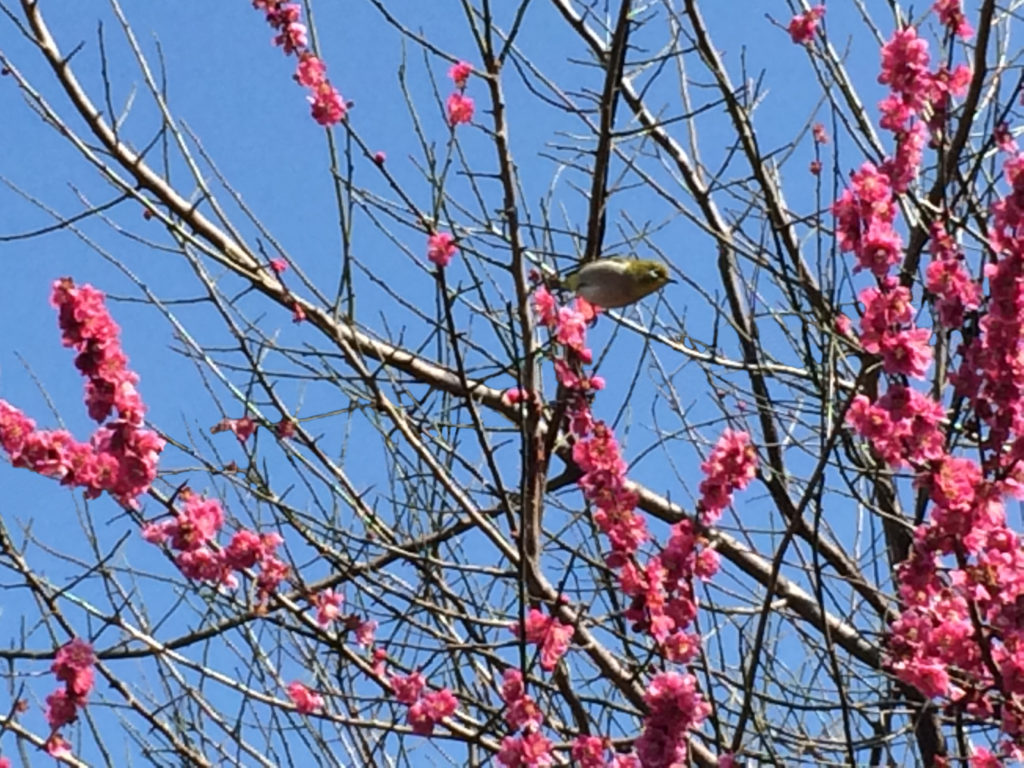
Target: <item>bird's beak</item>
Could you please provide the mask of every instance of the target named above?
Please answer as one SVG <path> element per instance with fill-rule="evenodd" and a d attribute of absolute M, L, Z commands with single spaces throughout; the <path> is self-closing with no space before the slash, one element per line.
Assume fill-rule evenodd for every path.
<path fill-rule="evenodd" d="M 666 282 L 668 283 L 677 284 L 678 284 L 679 281 L 675 279 L 671 278 L 668 278 Z"/>

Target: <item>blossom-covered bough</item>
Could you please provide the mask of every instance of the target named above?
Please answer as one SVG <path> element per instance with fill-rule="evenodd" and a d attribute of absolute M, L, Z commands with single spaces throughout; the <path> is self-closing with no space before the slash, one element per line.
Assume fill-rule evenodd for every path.
<path fill-rule="evenodd" d="M 59 184 L 77 161 L 95 182 L 74 182 L 76 208 L 42 199 L 27 178 L 13 178 L 0 197 L 0 254 L 37 241 L 68 253 L 40 288 L 28 270 L 10 269 L 0 285 L 0 310 L 50 295 L 60 338 L 85 382 L 85 408 L 69 405 L 57 371 L 76 383 L 68 359 L 34 379 L 56 391 L 41 399 L 6 365 L 0 380 L 0 767 L 43 750 L 68 764 L 597 766 L 960 764 L 978 768 L 1024 757 L 1024 553 L 1012 500 L 1024 495 L 1024 157 L 1014 140 L 1023 119 L 1012 6 L 940 0 L 929 5 L 769 3 L 768 16 L 721 11 L 728 3 L 444 2 L 444 12 L 363 0 L 359 27 L 332 5 L 272 0 L 217 4 L 186 41 L 212 54 L 197 88 L 220 95 L 251 74 L 243 62 L 268 66 L 257 89 L 274 97 L 275 114 L 223 116 L 230 138 L 200 136 L 179 110 L 214 108 L 180 92 L 180 52 L 154 47 L 116 0 L 103 15 L 97 43 L 38 0 L 0 0 L 0 94 L 69 150 L 67 165 L 42 159 L 27 176 Z M 610 253 L 657 257 L 679 283 L 615 313 L 560 290 L 553 276 Z M 38 366 L 46 352 L 19 346 L 19 320 L 0 328 L 4 356 L 18 350 Z M 218 34 L 238 70 L 211 65 L 213 49 L 201 37 Z M 231 181 L 222 167 L 252 167 L 254 176 Z"/>

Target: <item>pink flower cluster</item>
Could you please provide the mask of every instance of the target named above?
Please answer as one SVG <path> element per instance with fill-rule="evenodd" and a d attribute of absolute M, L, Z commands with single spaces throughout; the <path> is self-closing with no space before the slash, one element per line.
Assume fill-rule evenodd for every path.
<path fill-rule="evenodd" d="M 922 152 L 928 137 L 928 129 L 938 132 L 942 130 L 947 119 L 952 97 L 964 95 L 971 78 L 970 68 L 962 64 L 950 71 L 943 66 L 933 72 L 929 70 L 930 59 L 927 41 L 919 37 L 914 26 L 894 32 L 892 37 L 883 47 L 879 82 L 889 86 L 890 94 L 879 103 L 882 127 L 893 132 L 897 142 L 896 155 L 883 163 L 883 169 L 890 178 L 896 193 L 904 193 L 916 177 L 922 160 Z M 927 126 L 915 118 L 926 112 L 930 115 Z"/>
<path fill-rule="evenodd" d="M 332 589 L 325 589 L 317 594 L 315 600 L 315 604 L 317 611 L 316 616 L 316 620 L 319 626 L 326 627 L 340 617 L 341 607 L 343 603 L 343 594 L 337 593 Z"/>
<path fill-rule="evenodd" d="M 428 736 L 432 734 L 436 725 L 445 718 L 454 714 L 458 707 L 458 700 L 448 688 L 423 693 L 427 681 L 418 670 L 407 676 L 392 675 L 389 681 L 394 697 L 398 702 L 409 706 L 407 719 L 414 733 Z"/>
<path fill-rule="evenodd" d="M 233 433 L 241 443 L 245 443 L 248 439 L 256 430 L 257 424 L 252 418 L 247 415 L 241 418 L 224 418 L 210 429 L 211 433 L 215 434 L 220 432 L 229 431 Z"/>
<path fill-rule="evenodd" d="M 554 617 L 545 615 L 540 609 L 531 608 L 525 620 L 522 635 L 527 643 L 535 644 L 540 647 L 540 663 L 543 670 L 548 671 L 553 670 L 559 660 L 567 651 L 574 633 L 574 628 L 570 625 L 564 624 Z M 511 631 L 518 636 L 520 635 L 520 624 L 517 620 L 510 625 Z"/>
<path fill-rule="evenodd" d="M 757 464 L 757 457 L 748 433 L 726 429 L 720 437 L 711 454 L 701 465 L 701 469 L 705 476 L 699 487 L 701 495 L 697 507 L 705 524 L 711 524 L 719 518 L 722 510 L 731 503 L 734 490 L 744 490 L 756 476 Z"/>
<path fill-rule="evenodd" d="M 990 293 L 976 338 L 960 350 L 963 358 L 954 378 L 958 395 L 966 399 L 981 436 L 978 459 L 951 455 L 945 445 L 943 404 L 905 386 L 893 386 L 874 404 L 862 395 L 855 398 L 846 418 L 878 455 L 893 468 L 911 468 L 915 474 L 915 485 L 927 494 L 931 506 L 927 521 L 916 529 L 908 559 L 897 568 L 897 583 L 903 611 L 888 629 L 888 661 L 894 674 L 929 697 L 945 699 L 947 707 L 976 718 L 998 718 L 1006 737 L 1001 752 L 1012 759 L 1024 759 L 1024 542 L 1007 524 L 1004 497 L 1024 497 L 1024 368 L 1020 350 L 1024 348 L 1024 242 L 1024 155 L 1007 159 L 1003 173 L 1012 191 L 992 206 L 989 245 L 996 259 L 985 267 Z M 980 307 L 977 288 L 965 285 L 947 263 L 959 261 L 955 246 L 941 226 L 932 230 L 934 261 L 929 273 L 930 289 L 939 297 L 940 319 L 951 327 L 962 321 L 963 311 Z M 888 285 L 887 312 L 899 316 L 909 296 Z M 992 765 L 994 757 L 985 750 L 975 750 L 972 765 Z"/>
<path fill-rule="evenodd" d="M 449 233 L 442 232 L 431 234 L 428 239 L 428 260 L 442 268 L 447 267 L 450 263 L 457 251 L 453 236 Z"/>
<path fill-rule="evenodd" d="M 75 721 L 79 710 L 85 706 L 87 697 L 94 685 L 94 670 L 95 658 L 91 644 L 76 638 L 59 649 L 51 666 L 51 670 L 65 686 L 51 693 L 46 699 L 47 705 L 46 718 L 52 732 L 46 743 L 46 749 L 51 755 L 58 757 L 70 755 L 69 745 L 58 733 L 60 728 Z"/>
<path fill-rule="evenodd" d="M 514 729 L 533 730 L 537 729 L 543 724 L 544 716 L 533 698 L 526 693 L 522 674 L 520 670 L 515 668 L 508 668 L 503 675 L 503 682 L 501 690 L 501 698 L 505 705 L 504 717 L 508 725 Z"/>
<path fill-rule="evenodd" d="M 366 620 L 354 613 L 343 617 L 341 610 L 344 603 L 344 597 L 341 593 L 329 588 L 320 591 L 314 597 L 312 601 L 316 611 L 316 622 L 322 628 L 326 628 L 335 622 L 341 622 L 344 630 L 354 632 L 356 643 L 361 646 L 368 648 L 373 645 L 377 625 L 376 621 Z"/>
<path fill-rule="evenodd" d="M 526 693 L 522 674 L 518 669 L 510 668 L 505 671 L 500 696 L 505 706 L 504 717 L 509 726 L 520 733 L 509 735 L 503 738 L 497 762 L 506 768 L 538 768 L 554 765 L 553 743 L 540 732 L 544 717 L 535 701 Z M 575 739 L 571 748 L 572 765 L 582 768 L 639 768 L 640 763 L 634 755 L 616 754 L 609 761 L 606 757 L 608 742 L 601 737 L 581 735 Z"/>
<path fill-rule="evenodd" d="M 259 565 L 259 572 L 256 582 L 260 602 L 265 601 L 289 575 L 290 567 L 275 555 L 275 549 L 284 541 L 277 533 L 261 534 L 245 529 L 236 532 L 227 547 L 217 548 L 214 542 L 224 522 L 224 513 L 219 501 L 194 494 L 186 489 L 182 494 L 184 502 L 171 518 L 145 525 L 142 532 L 143 538 L 154 544 L 166 544 L 176 551 L 175 562 L 186 578 L 234 588 L 239 584 L 234 573 Z"/>
<path fill-rule="evenodd" d="M 321 695 L 311 689 L 299 681 L 294 681 L 285 688 L 289 697 L 295 705 L 298 713 L 308 715 L 313 714 L 324 708 L 324 701 Z"/>
<path fill-rule="evenodd" d="M 707 546 L 707 541 L 695 531 L 694 524 L 685 518 L 672 527 L 669 539 L 661 553 L 653 556 L 643 565 L 634 558 L 623 560 L 618 573 L 620 589 L 632 600 L 624 616 L 633 622 L 633 630 L 648 633 L 657 643 L 665 659 L 686 664 L 695 657 L 700 647 L 700 636 L 687 631 L 697 615 L 697 602 L 693 586 L 694 578 L 708 580 L 717 572 L 719 565 L 717 553 Z"/>
<path fill-rule="evenodd" d="M 941 403 L 924 394 L 906 386 L 894 385 L 873 404 L 864 394 L 855 396 L 847 413 L 847 421 L 861 437 L 867 440 L 880 458 L 894 467 L 916 466 L 940 458 L 945 452 L 945 440 L 940 425 L 946 414 Z"/>
<path fill-rule="evenodd" d="M 718 556 L 689 519 L 675 525 L 663 550 L 643 563 L 639 559 L 640 546 L 651 538 L 644 518 L 636 513 L 638 499 L 626 477 L 627 466 L 612 430 L 603 422 L 594 420 L 587 397 L 605 383 L 584 373 L 581 367 L 592 360 L 592 351 L 586 347 L 586 328 L 596 310 L 580 298 L 561 308 L 549 290 L 540 284 L 534 292 L 533 307 L 541 324 L 550 330 L 556 344 L 562 346 L 565 356 L 555 361 L 557 380 L 567 392 L 569 429 L 574 440 L 573 459 L 583 474 L 578 482 L 586 498 L 596 509 L 593 519 L 612 544 L 606 563 L 618 573 L 619 586 L 631 602 L 625 613 L 635 630 L 650 634 L 667 660 L 687 664 L 700 652 L 700 636 L 688 631 L 696 616 L 697 605 L 693 587 L 694 578 L 709 579 L 718 571 Z M 696 680 L 688 674 L 664 673 L 653 679 L 647 695 L 651 709 L 643 737 L 637 743 L 640 765 L 672 765 L 669 756 L 686 749 L 688 730 L 703 721 L 707 707 L 696 690 Z M 756 456 L 746 433 L 726 430 L 702 468 L 705 474 L 698 506 L 705 518 L 713 518 L 730 502 L 732 492 L 746 487 L 756 473 Z M 510 737 L 503 742 L 504 765 L 531 765 L 525 760 L 536 753 L 548 754 L 539 738 Z M 587 740 L 574 744 L 574 759 L 584 765 L 582 755 L 589 755 L 587 765 L 633 766 L 635 756 L 617 755 L 606 764 L 598 741 Z M 532 608 L 527 621 L 526 638 L 547 645 L 555 620 Z M 542 646 L 541 666 L 551 670 L 562 652 L 545 654 Z M 671 695 L 675 697 L 676 716 L 669 716 Z"/>
<path fill-rule="evenodd" d="M 606 740 L 596 736 L 579 736 L 574 740 L 571 750 L 572 764 L 581 768 L 640 768 L 641 764 L 639 758 L 632 754 L 614 754 L 611 760 L 606 759 L 605 754 L 608 745 Z"/>
<path fill-rule="evenodd" d="M 824 5 L 816 5 L 805 13 L 794 16 L 791 20 L 787 29 L 793 42 L 797 44 L 805 44 L 812 41 L 821 19 L 825 14 L 826 10 Z"/>
<path fill-rule="evenodd" d="M 923 377 L 931 361 L 930 331 L 916 327 L 909 290 L 888 274 L 890 269 L 902 259 L 902 240 L 893 227 L 895 215 L 895 193 L 888 176 L 867 161 L 851 178 L 851 186 L 845 189 L 832 208 L 837 221 L 837 236 L 841 250 L 854 252 L 858 260 L 857 269 L 869 269 L 879 280 L 878 287 L 868 287 L 857 296 L 863 306 L 861 343 L 866 351 L 880 355 L 886 372 Z"/>
<path fill-rule="evenodd" d="M 939 17 L 941 23 L 947 27 L 951 32 L 965 40 L 971 39 L 975 31 L 967 20 L 961 6 L 961 0 L 936 0 L 932 7 Z"/>
<path fill-rule="evenodd" d="M 464 61 L 459 61 L 449 69 L 448 75 L 457 89 L 449 95 L 446 104 L 448 120 L 453 127 L 461 123 L 471 123 L 474 112 L 474 101 L 464 93 L 469 77 L 473 70 L 472 65 Z"/>
<path fill-rule="evenodd" d="M 507 768 L 524 768 L 536 766 L 549 766 L 555 763 L 551 752 L 552 744 L 540 731 L 544 717 L 536 703 L 525 691 L 522 674 L 518 669 L 510 668 L 505 671 L 500 696 L 505 705 L 504 716 L 507 723 L 514 730 L 522 730 L 521 735 L 509 735 L 503 738 L 497 762 Z"/>
<path fill-rule="evenodd" d="M 963 324 L 966 311 L 978 309 L 980 302 L 980 288 L 972 278 L 964 264 L 964 257 L 941 221 L 934 221 L 931 228 L 931 247 L 932 259 L 926 271 L 925 284 L 927 288 L 936 298 L 934 305 L 938 314 L 939 322 L 947 328 L 958 328 Z"/>
<path fill-rule="evenodd" d="M 1019 308 L 1024 305 L 1024 154 L 1017 154 L 1004 161 L 1004 176 L 1012 191 L 992 206 L 993 221 L 989 234 L 990 246 L 998 259 L 985 265 L 985 275 L 989 282 L 987 312 L 980 322 L 980 332 L 965 350 L 963 363 L 955 376 L 958 390 L 972 399 L 977 414 L 990 428 L 989 442 L 993 450 L 1011 439 L 1015 440 L 1013 455 L 1022 453 L 1021 438 L 1024 434 L 1024 363 L 1019 352 L 1024 346 L 1024 315 Z"/>
<path fill-rule="evenodd" d="M 88 284 L 77 288 L 69 277 L 54 282 L 51 303 L 58 309 L 63 345 L 76 349 L 75 365 L 86 379 L 85 402 L 90 416 L 99 422 L 111 419 L 96 429 L 88 443 L 77 442 L 66 430 L 36 430 L 34 421 L 4 400 L 0 400 L 0 442 L 13 464 L 59 480 L 66 485 L 84 487 L 86 498 L 97 498 L 104 490 L 125 506 L 137 507 L 136 498 L 147 491 L 156 475 L 158 458 L 164 443 L 156 434 L 142 426 L 145 408 L 135 387 L 139 377 L 127 367 L 127 358 L 120 345 L 119 328 L 106 310 L 103 294 Z"/>
<path fill-rule="evenodd" d="M 286 55 L 296 55 L 299 60 L 294 78 L 299 84 L 309 89 L 312 116 L 319 125 L 327 126 L 341 122 L 346 115 L 347 105 L 341 95 L 326 76 L 326 64 L 308 48 L 307 28 L 299 22 L 301 7 L 298 3 L 275 0 L 253 0 L 253 8 L 266 12 L 266 20 L 276 32 L 272 42 L 281 48 Z"/>
<path fill-rule="evenodd" d="M 644 722 L 644 731 L 634 745 L 643 768 L 670 768 L 688 763 L 687 733 L 700 725 L 710 712 L 710 707 L 703 699 L 698 690 L 696 677 L 688 673 L 666 672 L 653 677 L 644 698 L 648 708 L 648 715 Z"/>

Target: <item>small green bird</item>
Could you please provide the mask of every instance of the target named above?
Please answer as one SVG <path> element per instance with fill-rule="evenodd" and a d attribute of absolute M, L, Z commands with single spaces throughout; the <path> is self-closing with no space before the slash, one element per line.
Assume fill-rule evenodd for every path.
<path fill-rule="evenodd" d="M 612 256 L 587 263 L 564 278 L 563 286 L 593 304 L 606 308 L 619 308 L 633 303 L 675 281 L 670 278 L 667 266 L 659 261 Z"/>

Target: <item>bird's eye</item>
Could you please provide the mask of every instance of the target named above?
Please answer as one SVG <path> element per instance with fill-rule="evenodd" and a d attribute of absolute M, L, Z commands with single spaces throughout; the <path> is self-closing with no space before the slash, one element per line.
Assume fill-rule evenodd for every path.
<path fill-rule="evenodd" d="M 648 274 L 650 279 L 656 280 L 661 277 L 660 272 L 656 269 L 651 269 Z"/>

